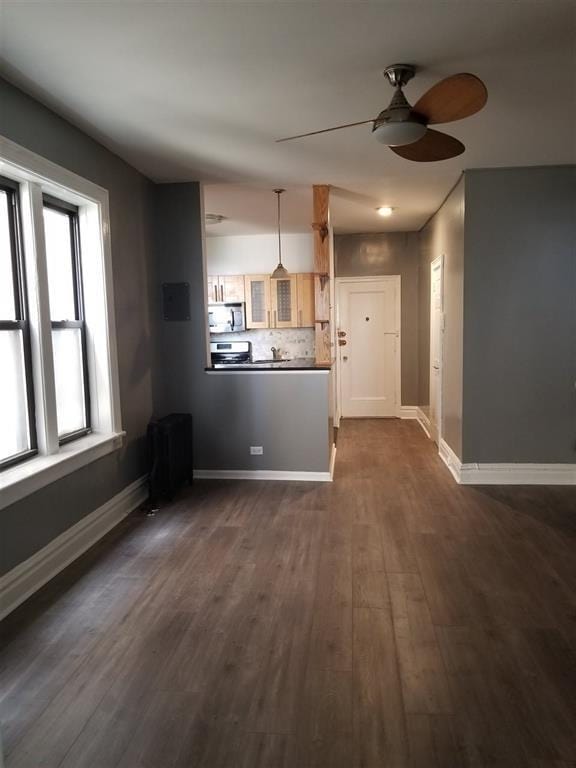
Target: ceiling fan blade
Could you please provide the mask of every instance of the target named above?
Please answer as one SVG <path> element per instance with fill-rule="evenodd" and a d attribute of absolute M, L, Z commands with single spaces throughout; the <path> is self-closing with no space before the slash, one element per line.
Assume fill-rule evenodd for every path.
<path fill-rule="evenodd" d="M 319 130 L 301 134 L 283 138 L 276 140 L 276 143 L 279 143 L 310 136 L 324 133 L 365 124 L 372 123 L 374 122 L 376 118 L 372 118 L 372 119 L 340 125 L 335 127 Z"/>
<path fill-rule="evenodd" d="M 442 132 L 430 129 L 428 129 L 425 135 L 417 141 L 407 145 L 389 147 L 393 152 L 406 159 L 418 162 L 430 162 L 443 160 L 458 156 L 465 151 L 464 145 L 457 139 Z"/>
<path fill-rule="evenodd" d="M 427 91 L 412 108 L 425 118 L 429 124 L 447 123 L 469 117 L 482 109 L 487 100 L 487 90 L 485 84 L 475 75 L 467 73 L 460 73 L 442 80 Z"/>

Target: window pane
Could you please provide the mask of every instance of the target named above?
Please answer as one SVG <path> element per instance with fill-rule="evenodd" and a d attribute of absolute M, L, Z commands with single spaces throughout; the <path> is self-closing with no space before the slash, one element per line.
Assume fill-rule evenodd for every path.
<path fill-rule="evenodd" d="M 0 369 L 2 373 L 0 380 L 0 460 L 16 455 L 30 448 L 26 384 L 23 345 L 23 335 L 21 330 L 1 330 L 0 335 Z"/>
<path fill-rule="evenodd" d="M 16 320 L 14 296 L 14 288 L 12 266 L 12 258 L 9 223 L 9 199 L 8 195 L 4 190 L 0 190 L 0 319 L 5 320 Z"/>
<path fill-rule="evenodd" d="M 86 427 L 86 420 L 84 394 L 84 381 L 82 361 L 81 330 L 77 328 L 52 329 L 52 335 L 56 393 L 58 435 L 62 436 Z"/>
<path fill-rule="evenodd" d="M 50 312 L 52 320 L 76 320 L 74 297 L 74 282 L 72 264 L 72 243 L 70 229 L 70 217 L 66 214 L 51 208 L 44 207 L 44 218 L 49 289 Z"/>

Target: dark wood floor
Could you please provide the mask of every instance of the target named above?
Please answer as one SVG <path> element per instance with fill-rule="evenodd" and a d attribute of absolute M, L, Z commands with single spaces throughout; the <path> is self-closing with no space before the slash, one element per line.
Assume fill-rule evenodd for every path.
<path fill-rule="evenodd" d="M 576 765 L 576 507 L 575 488 L 458 488 L 416 422 L 344 421 L 340 434 L 335 483 L 203 482 L 153 519 L 135 514 L 4 622 L 1 659 L 2 731 L 10 768 L 481 768 L 565 768 Z"/>

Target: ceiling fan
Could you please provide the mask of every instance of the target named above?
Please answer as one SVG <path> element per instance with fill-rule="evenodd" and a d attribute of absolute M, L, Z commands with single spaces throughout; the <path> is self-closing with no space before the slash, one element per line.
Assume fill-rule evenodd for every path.
<path fill-rule="evenodd" d="M 471 116 L 483 108 L 487 99 L 487 89 L 483 82 L 473 74 L 465 73 L 455 74 L 440 81 L 426 92 L 412 108 L 401 89 L 415 76 L 416 66 L 409 64 L 396 64 L 385 68 L 384 75 L 396 90 L 389 106 L 374 118 L 279 139 L 276 142 L 283 142 L 369 123 L 373 123 L 372 132 L 375 138 L 403 158 L 419 162 L 429 162 L 443 160 L 458 156 L 465 151 L 464 145 L 457 139 L 442 132 L 431 129 L 429 125 L 451 122 Z"/>

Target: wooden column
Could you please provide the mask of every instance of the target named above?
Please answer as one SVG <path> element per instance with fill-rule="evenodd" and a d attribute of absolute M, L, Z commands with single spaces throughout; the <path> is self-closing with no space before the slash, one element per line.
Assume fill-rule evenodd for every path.
<path fill-rule="evenodd" d="M 313 185 L 313 214 L 314 246 L 315 319 L 315 351 L 317 363 L 330 363 L 332 359 L 330 317 L 330 282 L 331 242 L 329 226 L 329 195 L 330 187 L 326 185 Z"/>

